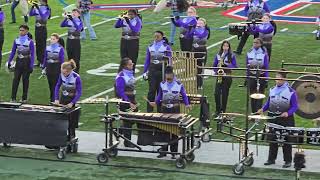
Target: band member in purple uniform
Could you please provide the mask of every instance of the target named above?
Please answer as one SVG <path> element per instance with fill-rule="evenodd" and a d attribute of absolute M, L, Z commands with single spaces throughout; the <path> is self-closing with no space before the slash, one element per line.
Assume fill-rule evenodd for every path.
<path fill-rule="evenodd" d="M 42 62 L 46 45 L 47 35 L 47 26 L 46 28 L 48 18 L 50 17 L 51 11 L 47 3 L 47 0 L 40 0 L 40 5 L 37 4 L 33 4 L 29 13 L 29 16 L 35 16 L 36 21 L 35 22 L 35 35 L 36 51 L 38 63 L 38 65 L 42 64 Z"/>
<path fill-rule="evenodd" d="M 274 35 L 274 26 L 270 23 L 271 17 L 269 14 L 264 14 L 262 18 L 262 22 L 264 23 L 258 25 L 254 24 L 250 26 L 249 25 L 249 30 L 254 34 L 258 34 L 259 38 L 262 39 L 263 43 L 263 45 L 267 50 L 269 57 L 269 61 L 270 61 L 272 45 L 272 39 Z"/>
<path fill-rule="evenodd" d="M 180 27 L 180 47 L 181 51 L 191 51 L 192 49 L 193 38 L 190 34 L 191 29 L 197 25 L 197 17 L 196 19 L 197 14 L 196 9 L 193 7 L 189 7 L 187 13 L 188 17 L 182 19 L 178 16 L 170 18 L 172 22 L 175 26 Z"/>
<path fill-rule="evenodd" d="M 114 26 L 116 28 L 122 28 L 122 35 L 120 45 L 120 53 L 121 59 L 122 59 L 127 57 L 131 59 L 134 64 L 133 68 L 133 72 L 135 72 L 135 66 L 137 62 L 139 51 L 139 46 L 140 32 L 142 28 L 142 20 L 139 14 L 138 15 L 138 10 L 134 9 L 130 9 L 127 14 L 122 17 L 118 19 Z"/>
<path fill-rule="evenodd" d="M 138 110 L 136 105 L 137 103 L 135 99 L 135 79 L 133 71 L 133 67 L 134 65 L 131 59 L 129 58 L 123 58 L 121 62 L 119 67 L 118 74 L 116 77 L 115 82 L 115 89 L 116 97 L 120 98 L 124 101 L 130 102 L 128 103 L 121 103 L 120 106 L 120 111 L 127 111 L 130 109 L 134 111 Z M 132 131 L 129 129 L 121 129 L 121 133 L 128 139 L 131 140 L 131 135 Z M 133 124 L 131 122 L 125 121 L 124 120 L 122 127 L 123 128 L 131 128 Z M 133 147 L 131 143 L 125 140 L 124 145 L 126 147 Z"/>
<path fill-rule="evenodd" d="M 258 111 L 261 115 L 264 111 L 268 111 L 268 116 L 278 116 L 268 122 L 272 123 L 287 127 L 294 127 L 295 125 L 294 118 L 294 114 L 298 108 L 297 95 L 295 91 L 290 86 L 287 81 L 283 80 L 283 78 L 286 78 L 286 73 L 282 72 L 278 72 L 275 77 L 280 79 L 276 81 L 276 86 L 270 89 L 269 97 L 263 108 Z M 284 162 L 283 168 L 287 168 L 291 166 L 292 158 L 292 145 L 284 143 L 282 147 L 284 156 Z M 269 165 L 274 164 L 277 157 L 278 149 L 278 143 L 269 143 L 269 154 L 267 162 L 263 165 Z M 281 69 L 281 71 L 285 71 L 285 69 Z"/>
<path fill-rule="evenodd" d="M 42 74 L 46 74 L 49 86 L 50 94 L 50 102 L 54 102 L 54 97 L 55 87 L 60 75 L 61 65 L 64 61 L 64 48 L 58 43 L 59 39 L 60 38 L 58 34 L 54 33 L 51 36 L 50 45 L 46 47 L 46 50 L 44 56 L 42 67 L 43 67 Z"/>
<path fill-rule="evenodd" d="M 12 85 L 12 88 L 11 101 L 15 102 L 19 84 L 21 78 L 22 76 L 23 84 L 23 89 L 22 102 L 26 102 L 27 100 L 29 85 L 29 79 L 30 75 L 33 71 L 34 60 L 35 56 L 35 50 L 34 43 L 28 36 L 29 27 L 26 25 L 22 25 L 19 27 L 20 35 L 17 39 L 14 40 L 14 41 L 9 59 L 8 58 L 7 67 L 10 69 L 14 68 L 14 77 Z M 13 58 L 17 52 L 16 62 L 15 63 L 15 68 L 14 65 Z"/>
<path fill-rule="evenodd" d="M 72 15 L 67 15 L 60 25 L 62 27 L 68 27 L 68 33 L 66 49 L 67 51 L 68 59 L 73 59 L 76 63 L 76 67 L 75 72 L 79 73 L 80 69 L 80 64 L 81 48 L 80 37 L 80 33 L 83 29 L 83 24 L 80 18 L 80 10 L 76 9 L 75 8 L 72 12 Z"/>
<path fill-rule="evenodd" d="M 268 70 L 269 68 L 269 60 L 268 55 L 266 50 L 263 46 L 262 47 L 263 43 L 262 39 L 258 38 L 255 38 L 253 42 L 253 47 L 249 51 L 247 54 L 246 63 L 248 68 L 251 69 L 263 69 Z M 249 83 L 250 94 L 257 93 L 265 94 L 264 93 L 265 89 L 267 86 L 267 81 L 263 79 L 259 79 L 259 81 L 255 78 L 251 78 L 250 77 L 248 85 Z M 251 98 L 251 110 L 254 114 L 259 109 L 262 107 L 262 99 L 255 99 Z M 258 72 L 261 74 L 257 74 L 256 75 L 257 71 L 252 71 L 248 70 L 247 73 L 248 76 L 268 77 L 268 72 Z M 259 92 L 257 92 L 257 87 L 259 84 Z"/>
<path fill-rule="evenodd" d="M 194 57 L 197 59 L 197 65 L 200 66 L 205 66 L 207 59 L 207 41 L 210 37 L 210 30 L 208 27 L 204 18 L 200 18 L 197 22 L 197 26 L 190 31 L 190 33 L 193 38 L 192 48 L 192 52 L 196 52 L 195 53 Z M 197 76 L 197 87 L 198 89 L 202 89 L 203 82 L 203 78 L 201 76 Z M 198 74 L 202 74 L 202 69 L 198 67 L 197 72 Z"/>
<path fill-rule="evenodd" d="M 159 90 L 158 95 L 155 102 L 150 102 L 150 106 L 151 105 L 155 107 L 156 105 L 161 106 L 161 113 L 180 113 L 180 96 L 182 96 L 183 101 L 187 108 L 191 107 L 190 106 L 186 92 L 185 88 L 184 88 L 183 84 L 176 80 L 173 72 L 173 68 L 169 65 L 166 69 L 165 74 L 165 81 L 161 82 Z M 177 142 L 170 145 L 170 151 L 173 152 L 177 152 L 178 150 L 178 144 Z M 178 139 L 178 136 L 177 136 L 173 134 L 167 134 L 170 136 L 170 140 L 173 141 Z M 160 158 L 166 156 L 166 154 L 164 153 L 159 153 L 161 154 L 157 157 Z M 167 146 L 162 148 L 163 151 L 168 151 L 168 147 Z M 173 154 L 172 158 L 175 158 Z M 165 135 L 163 138 L 166 139 Z"/>
<path fill-rule="evenodd" d="M 168 43 L 167 39 L 162 31 L 156 31 L 154 34 L 154 42 L 150 45 L 148 47 L 146 53 L 145 63 L 144 66 L 144 73 L 143 75 L 144 79 L 148 79 L 149 85 L 148 100 L 153 102 L 159 89 L 160 84 L 163 80 L 163 62 L 165 67 L 168 65 L 172 65 L 171 58 L 170 58 L 172 53 L 171 52 L 172 50 Z M 147 105 L 147 112 L 153 112 L 153 107 L 149 105 L 149 102 Z"/>
<path fill-rule="evenodd" d="M 79 100 L 82 94 L 82 84 L 80 76 L 75 71 L 74 73 L 74 69 L 76 69 L 76 65 L 74 61 L 70 60 L 61 64 L 61 72 L 57 83 L 55 87 L 55 99 L 54 103 L 59 104 L 66 105 L 67 108 L 71 108 L 75 106 L 75 105 Z M 70 114 L 69 121 L 69 131 L 68 129 L 69 140 L 73 139 L 75 136 L 75 128 L 78 128 L 78 124 L 80 113 L 75 113 L 71 115 Z M 61 94 L 59 97 L 60 88 L 61 90 Z"/>
<path fill-rule="evenodd" d="M 229 90 L 231 86 L 232 82 L 232 78 L 231 77 L 217 77 L 217 79 L 215 87 L 215 93 L 214 93 L 216 105 L 216 110 L 215 115 L 217 116 L 222 112 L 226 112 L 227 102 L 228 102 Z M 214 59 L 213 67 L 217 67 L 221 65 L 223 67 L 233 68 L 237 68 L 236 56 L 232 53 L 231 46 L 230 42 L 226 41 L 224 41 L 221 45 L 219 52 L 217 54 Z M 232 71 L 230 70 L 225 70 L 227 69 L 223 70 L 226 75 L 231 75 Z M 217 74 L 218 69 L 214 69 L 215 74 Z M 217 80 L 220 78 L 221 80 L 222 81 Z"/>
<path fill-rule="evenodd" d="M 3 27 L 4 23 L 5 17 L 4 11 L 3 13 L 1 6 L 0 9 L 0 66 L 1 68 L 2 60 L 2 52 L 4 40 L 4 25 Z"/>

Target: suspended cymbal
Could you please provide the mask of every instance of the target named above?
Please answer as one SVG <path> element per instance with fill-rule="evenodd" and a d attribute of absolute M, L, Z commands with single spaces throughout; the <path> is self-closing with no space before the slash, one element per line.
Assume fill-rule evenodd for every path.
<path fill-rule="evenodd" d="M 220 113 L 221 116 L 226 116 L 239 117 L 245 117 L 245 115 L 240 113 Z"/>
<path fill-rule="evenodd" d="M 250 97 L 254 99 L 264 99 L 266 96 L 264 94 L 258 93 L 253 93 L 255 94 L 251 94 Z"/>
<path fill-rule="evenodd" d="M 251 119 L 255 119 L 266 120 L 275 119 L 276 117 L 267 116 L 263 115 L 249 115 L 248 118 Z"/>
<path fill-rule="evenodd" d="M 320 117 L 320 83 L 310 82 L 306 82 L 296 81 L 292 83 L 292 88 L 295 89 L 298 97 L 299 108 L 295 113 L 302 117 L 308 119 L 314 119 Z M 320 77 L 319 76 L 311 75 L 305 75 L 298 78 L 300 80 L 312 80 L 319 81 Z"/>

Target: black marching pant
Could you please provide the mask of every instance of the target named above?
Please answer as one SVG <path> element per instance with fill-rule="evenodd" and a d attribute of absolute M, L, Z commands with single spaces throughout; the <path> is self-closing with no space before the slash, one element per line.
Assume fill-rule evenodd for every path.
<path fill-rule="evenodd" d="M 242 52 L 243 48 L 245 45 L 249 36 L 251 35 L 250 32 L 246 31 L 245 31 L 241 37 L 241 38 L 236 51 L 240 53 Z M 258 38 L 258 34 L 256 34 L 255 33 L 254 38 Z"/>
<path fill-rule="evenodd" d="M 207 49 L 205 45 L 204 47 L 194 48 L 193 46 L 192 51 L 193 52 L 197 52 L 195 53 L 195 57 L 197 60 L 197 66 L 205 66 L 207 61 Z M 201 88 L 203 84 L 203 77 L 201 76 L 197 76 L 197 89 Z M 197 74 L 201 74 L 203 73 L 203 69 L 199 68 L 197 68 Z M 197 53 L 198 52 L 200 53 Z"/>
<path fill-rule="evenodd" d="M 131 129 L 134 123 L 133 123 L 130 121 L 123 121 L 123 123 L 121 127 L 122 128 L 124 129 L 120 129 L 120 133 L 126 138 L 130 140 L 131 140 L 132 129 L 131 131 Z M 124 103 L 120 103 L 120 111 L 124 111 L 124 112 L 130 109 L 130 104 Z M 134 104 L 136 104 L 135 97 L 133 96 L 129 96 L 129 100 Z M 130 146 L 130 143 L 126 141 L 124 141 L 124 145 L 126 146 Z M 138 108 L 137 108 L 133 111 L 136 112 L 138 111 Z"/>
<path fill-rule="evenodd" d="M 161 109 L 161 113 L 180 113 L 180 108 L 179 106 L 177 107 L 170 108 L 162 107 Z M 178 141 L 170 145 L 170 151 L 173 152 L 178 152 Z M 179 138 L 178 136 L 173 134 L 167 133 L 170 137 L 171 134 L 170 141 L 174 141 L 178 139 Z M 168 151 L 168 146 L 166 146 L 161 149 L 164 151 Z"/>
<path fill-rule="evenodd" d="M 255 79 L 251 79 L 250 77 L 249 82 L 249 90 L 250 94 L 257 93 L 259 93 L 264 94 L 266 86 L 267 86 L 267 82 L 264 80 L 259 80 L 260 85 L 259 90 L 259 92 L 257 92 L 257 80 Z M 262 109 L 262 105 L 263 101 L 262 99 L 255 99 L 251 98 L 251 109 L 252 113 L 253 113 L 257 112 L 261 107 Z"/>
<path fill-rule="evenodd" d="M 216 113 L 226 112 L 227 102 L 228 102 L 229 90 L 231 86 L 232 82 L 232 78 L 230 77 L 223 77 L 221 83 L 216 82 L 215 90 L 214 97 L 215 95 L 216 109 Z"/>
<path fill-rule="evenodd" d="M 12 93 L 11 98 L 12 100 L 16 100 L 16 96 L 18 89 L 21 77 L 22 77 L 23 85 L 23 89 L 22 100 L 27 100 L 29 85 L 29 79 L 31 71 L 30 68 L 30 58 L 26 58 L 22 59 L 17 58 L 16 62 L 16 66 L 15 68 L 13 81 L 12 86 Z"/>
<path fill-rule="evenodd" d="M 289 127 L 293 127 L 295 126 L 294 117 L 292 116 L 287 117 L 289 118 L 276 118 L 276 119 L 269 122 L 273 123 L 278 124 L 282 126 Z M 283 144 L 282 148 L 284 157 L 284 161 L 287 163 L 291 163 L 292 161 L 292 145 L 288 144 Z M 269 143 L 269 152 L 268 161 L 275 161 L 277 158 L 279 144 L 277 143 Z"/>
<path fill-rule="evenodd" d="M 269 58 L 269 63 L 271 59 L 272 46 L 272 43 L 264 43 L 263 46 L 264 47 L 266 48 Z"/>
<path fill-rule="evenodd" d="M 121 37 L 120 48 L 120 53 L 121 59 L 125 58 L 126 57 L 130 58 L 134 64 L 133 68 L 133 72 L 135 72 L 135 69 L 137 62 L 139 51 L 139 39 L 133 39 L 129 40 L 122 38 Z"/>
<path fill-rule="evenodd" d="M 54 102 L 55 100 L 54 94 L 55 90 L 55 87 L 60 75 L 60 63 L 49 63 L 47 66 L 47 77 L 50 93 L 50 102 Z"/>
<path fill-rule="evenodd" d="M 154 102 L 155 102 L 155 98 L 160 86 L 160 84 L 162 81 L 162 70 L 150 69 L 148 76 L 149 89 L 148 93 L 148 97 L 147 97 L 149 101 Z M 153 112 L 153 108 L 148 102 L 147 105 L 147 112 Z"/>
<path fill-rule="evenodd" d="M 47 30 L 46 26 L 39 26 L 41 27 L 36 27 L 35 30 L 36 49 L 37 59 L 40 64 L 44 63 L 43 62 L 44 54 L 46 47 L 47 31 Z"/>
<path fill-rule="evenodd" d="M 75 137 L 76 137 L 75 129 L 78 128 L 78 124 L 80 116 L 80 111 L 77 111 L 77 112 L 69 114 L 68 120 L 69 119 L 68 136 L 68 140 L 70 140 Z M 74 96 L 64 96 L 62 93 L 60 96 L 60 104 L 65 105 L 69 104 L 72 100 L 73 100 Z"/>
<path fill-rule="evenodd" d="M 189 51 L 189 53 L 192 49 L 193 39 L 191 38 L 189 39 L 185 38 L 181 38 L 180 36 L 180 47 L 181 51 Z"/>
<path fill-rule="evenodd" d="M 80 39 L 69 39 L 68 37 L 67 42 L 67 53 L 69 61 L 71 59 L 73 59 L 75 62 L 77 67 L 76 68 L 74 71 L 78 73 L 79 73 L 80 69 L 80 62 L 81 50 L 81 46 Z"/>
<path fill-rule="evenodd" d="M 1 68 L 2 58 L 2 52 L 4 40 L 4 29 L 2 28 L 0 28 L 0 66 Z"/>

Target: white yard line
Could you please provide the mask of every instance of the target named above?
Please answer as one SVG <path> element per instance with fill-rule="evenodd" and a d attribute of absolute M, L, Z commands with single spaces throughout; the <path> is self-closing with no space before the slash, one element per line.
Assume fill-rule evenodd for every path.
<path fill-rule="evenodd" d="M 281 29 L 280 32 L 284 32 L 288 30 L 288 28 L 283 28 L 285 29 Z"/>
<path fill-rule="evenodd" d="M 207 49 L 210 49 L 216 46 L 221 44 L 223 41 L 227 40 L 228 41 L 237 37 L 235 34 L 234 36 L 232 36 L 223 40 L 222 40 L 207 47 Z"/>
<path fill-rule="evenodd" d="M 299 8 L 293 10 L 285 14 L 285 15 L 289 15 L 301 10 L 308 7 L 312 5 L 313 4 L 307 4 Z"/>
<path fill-rule="evenodd" d="M 225 26 L 221 26 L 220 29 L 223 29 L 228 27 L 228 25 L 223 25 Z"/>
<path fill-rule="evenodd" d="M 10 3 L 5 3 L 7 4 L 0 5 L 0 7 L 2 7 L 7 6 L 12 4 Z"/>
<path fill-rule="evenodd" d="M 52 16 L 50 19 L 50 20 L 55 19 L 61 17 L 59 16 Z"/>
<path fill-rule="evenodd" d="M 160 24 L 163 26 L 171 23 L 172 22 L 166 22 L 164 23 Z"/>
<path fill-rule="evenodd" d="M 315 30 L 312 32 L 313 34 L 317 33 L 317 30 Z"/>

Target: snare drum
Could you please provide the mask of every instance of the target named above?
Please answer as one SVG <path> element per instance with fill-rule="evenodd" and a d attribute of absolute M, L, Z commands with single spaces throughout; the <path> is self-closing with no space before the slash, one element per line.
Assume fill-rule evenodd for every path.
<path fill-rule="evenodd" d="M 229 34 L 232 35 L 242 35 L 242 33 L 246 31 L 247 27 L 247 25 L 246 24 L 232 23 L 231 23 L 228 25 L 229 29 Z"/>
<path fill-rule="evenodd" d="M 287 142 L 288 138 L 287 135 L 289 134 L 287 129 L 283 126 L 277 124 L 269 123 L 267 125 L 269 132 L 268 131 L 267 141 L 272 141 L 283 142 Z"/>
<path fill-rule="evenodd" d="M 288 141 L 289 142 L 295 144 L 302 144 L 304 141 L 304 136 L 305 130 L 304 128 L 296 127 L 286 127 L 286 130 L 287 128 L 289 134 Z"/>
<path fill-rule="evenodd" d="M 307 140 L 307 142 L 308 144 L 320 146 L 320 128 L 310 128 L 306 130 Z"/>

